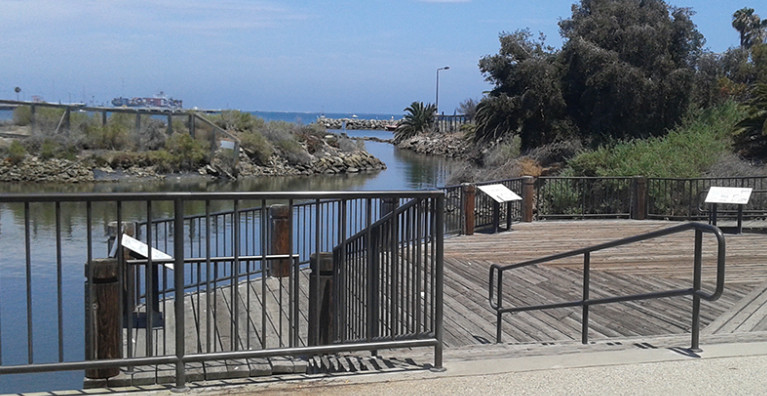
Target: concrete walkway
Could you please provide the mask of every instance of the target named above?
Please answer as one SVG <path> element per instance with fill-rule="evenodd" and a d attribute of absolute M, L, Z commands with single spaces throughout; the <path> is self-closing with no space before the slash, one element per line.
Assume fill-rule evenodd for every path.
<path fill-rule="evenodd" d="M 587 352 L 557 355 L 477 360 L 452 360 L 445 363 L 446 370 L 442 373 L 422 370 L 349 375 L 340 375 L 311 378 L 293 376 L 263 383 L 243 382 L 192 384 L 187 394 L 200 395 L 236 395 L 245 394 L 278 395 L 290 394 L 305 395 L 560 395 L 689 395 L 695 394 L 726 395 L 767 395 L 767 342 L 705 344 L 705 352 L 694 354 L 682 349 L 666 348 Z M 153 392 L 158 395 L 179 394 L 164 390 Z M 126 394 L 136 394 L 135 390 Z"/>

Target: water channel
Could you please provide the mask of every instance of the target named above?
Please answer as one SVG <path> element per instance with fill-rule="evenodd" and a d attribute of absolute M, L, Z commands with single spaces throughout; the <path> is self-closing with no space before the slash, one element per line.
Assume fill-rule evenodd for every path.
<path fill-rule="evenodd" d="M 446 179 L 456 164 L 441 158 L 424 156 L 396 149 L 392 144 L 369 141 L 364 143 L 367 150 L 387 164 L 387 169 L 381 172 L 356 174 L 290 177 L 265 177 L 234 181 L 213 181 L 196 178 L 170 178 L 160 181 L 88 183 L 80 184 L 0 184 L 0 192 L 17 193 L 50 192 L 147 192 L 170 191 L 316 191 L 339 190 L 414 190 L 431 189 L 445 185 Z M 24 243 L 25 239 L 23 205 L 0 205 L 0 365 L 24 364 L 28 363 L 28 346 L 26 342 L 26 281 Z M 55 217 L 51 208 L 37 210 L 33 204 L 29 219 L 31 226 L 30 243 L 33 247 L 31 260 L 32 319 L 34 354 L 34 362 L 54 362 L 58 360 L 57 319 L 57 271 L 47 258 L 55 257 Z M 74 207 L 63 205 L 61 227 L 62 294 L 75 301 L 63 306 L 64 361 L 81 360 L 84 353 L 82 302 L 83 298 L 83 266 L 85 254 L 80 247 L 85 244 L 86 213 L 83 206 Z M 0 393 L 46 391 L 65 389 L 78 389 L 82 386 L 83 372 L 67 372 L 0 376 Z M 346 131 L 352 137 L 367 136 L 390 139 L 392 133 L 384 131 Z M 104 224 L 113 219 L 114 212 L 101 211 L 94 205 L 94 224 Z M 94 235 L 94 239 L 106 249 L 106 236 Z M 170 208 L 160 208 L 156 216 L 170 216 Z M 21 340 L 18 344 L 11 340 Z"/>

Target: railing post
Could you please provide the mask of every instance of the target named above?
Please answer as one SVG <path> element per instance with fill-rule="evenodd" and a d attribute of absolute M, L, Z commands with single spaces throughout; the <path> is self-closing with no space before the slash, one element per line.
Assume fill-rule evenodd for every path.
<path fill-rule="evenodd" d="M 582 339 L 581 341 L 584 345 L 588 343 L 589 313 L 590 307 L 588 303 L 590 296 L 590 252 L 586 252 L 584 255 L 583 282 L 583 293 L 582 328 Z"/>
<path fill-rule="evenodd" d="M 464 227 L 463 231 L 465 235 L 473 235 L 475 226 L 475 205 L 476 187 L 474 184 L 464 183 L 462 186 L 463 203 Z"/>
<path fill-rule="evenodd" d="M 308 342 L 310 346 L 323 345 L 330 345 L 334 340 L 334 336 L 335 332 L 334 325 L 336 314 L 335 304 L 333 300 L 333 296 L 335 265 L 332 252 L 311 253 L 310 260 L 311 273 L 310 280 L 319 274 L 319 290 L 316 289 L 315 282 L 309 282 L 309 297 Z M 319 301 L 313 301 L 318 297 Z"/>
<path fill-rule="evenodd" d="M 693 298 L 691 336 L 691 346 L 690 350 L 693 352 L 702 352 L 699 346 L 700 324 L 700 298 L 697 294 L 701 288 L 702 267 L 702 231 L 696 228 L 695 233 L 694 260 L 693 289 Z"/>
<path fill-rule="evenodd" d="M 531 176 L 524 176 L 522 179 L 522 222 L 533 222 L 533 209 L 535 190 L 535 178 Z"/>
<path fill-rule="evenodd" d="M 271 254 L 276 255 L 289 255 L 291 246 L 290 239 L 291 232 L 290 206 L 282 204 L 276 204 L 269 207 L 269 212 L 271 227 Z M 291 261 L 288 257 L 284 259 L 270 260 L 269 272 L 269 276 L 280 277 L 286 277 L 290 276 L 290 269 Z"/>
<path fill-rule="evenodd" d="M 635 176 L 632 181 L 632 192 L 633 194 L 632 199 L 633 205 L 631 213 L 631 218 L 637 220 L 645 220 L 647 217 L 647 198 L 648 194 L 647 185 L 647 178 L 643 176 Z"/>
<path fill-rule="evenodd" d="M 90 360 L 121 358 L 122 349 L 120 343 L 119 301 L 120 287 L 118 280 L 118 262 L 116 258 L 90 260 L 86 267 L 86 275 L 91 274 L 85 289 L 94 292 L 85 300 L 90 304 L 86 308 L 86 358 Z M 118 375 L 120 371 L 119 367 L 108 367 L 110 368 L 87 369 L 84 376 L 93 379 L 104 379 Z"/>
<path fill-rule="evenodd" d="M 175 337 L 176 369 L 176 383 L 174 391 L 184 391 L 188 388 L 186 386 L 185 363 L 184 363 L 185 349 L 184 285 L 185 282 L 184 277 L 185 272 L 184 263 L 184 201 L 177 198 L 174 202 L 174 269 L 173 273 L 174 289 Z"/>

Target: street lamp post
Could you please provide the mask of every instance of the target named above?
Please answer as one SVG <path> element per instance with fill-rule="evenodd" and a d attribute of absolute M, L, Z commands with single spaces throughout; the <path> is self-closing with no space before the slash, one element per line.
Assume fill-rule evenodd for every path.
<path fill-rule="evenodd" d="M 450 66 L 444 66 L 446 67 L 441 67 L 437 69 L 436 74 L 436 100 L 435 104 L 437 115 L 439 114 L 439 71 L 442 70 L 448 70 Z"/>

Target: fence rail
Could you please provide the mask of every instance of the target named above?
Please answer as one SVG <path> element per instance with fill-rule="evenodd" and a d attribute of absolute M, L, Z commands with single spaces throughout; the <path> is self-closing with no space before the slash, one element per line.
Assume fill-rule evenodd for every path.
<path fill-rule="evenodd" d="M 435 347 L 435 367 L 441 367 L 441 316 L 441 257 L 443 193 L 427 192 L 198 193 L 114 194 L 0 194 L 0 258 L 2 290 L 0 297 L 0 374 L 82 370 L 95 377 L 115 375 L 115 367 L 173 364 L 176 388 L 184 388 L 192 362 L 275 356 L 305 356 L 346 351 L 422 346 Z M 384 226 L 398 230 L 387 234 L 388 255 L 375 278 L 357 278 L 352 289 L 376 287 L 383 291 L 380 306 L 390 316 L 400 311 L 397 322 L 383 322 L 377 335 L 360 338 L 336 337 L 322 343 L 316 325 L 328 306 L 351 313 L 351 301 L 336 288 L 329 302 L 322 298 L 320 283 L 325 277 L 319 260 L 337 246 L 349 246 L 361 230 Z M 98 236 L 110 221 L 117 231 L 113 243 L 121 247 L 133 224 L 135 237 L 147 245 L 146 254 L 117 247 L 115 258 L 107 258 L 108 242 Z M 336 286 L 349 279 L 355 262 L 348 255 L 338 255 L 332 265 L 338 269 Z M 115 336 L 118 348 L 104 352 L 104 341 Z M 114 312 L 109 313 L 103 299 L 104 295 L 114 297 Z M 395 310 L 388 301 L 407 302 Z M 24 246 L 12 246 L 20 236 Z M 86 284 L 80 277 L 85 263 Z M 343 326 L 337 326 L 338 334 L 346 334 Z"/>

